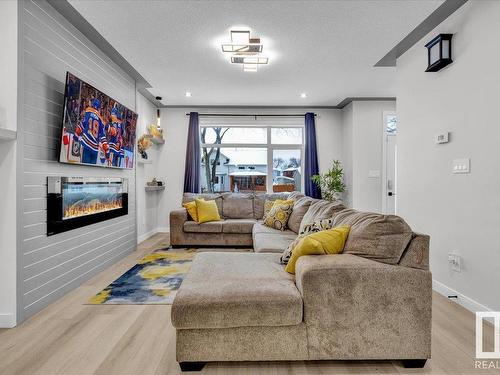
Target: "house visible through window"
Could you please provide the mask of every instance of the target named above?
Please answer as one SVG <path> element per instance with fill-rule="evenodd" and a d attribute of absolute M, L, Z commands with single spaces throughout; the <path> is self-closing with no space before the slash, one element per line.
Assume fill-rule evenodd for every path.
<path fill-rule="evenodd" d="M 201 166 L 200 183 L 202 192 L 271 192 L 302 191 L 302 183 L 303 126 L 286 126 L 216 126 L 212 125 L 201 125 L 200 130 L 201 154 Z"/>

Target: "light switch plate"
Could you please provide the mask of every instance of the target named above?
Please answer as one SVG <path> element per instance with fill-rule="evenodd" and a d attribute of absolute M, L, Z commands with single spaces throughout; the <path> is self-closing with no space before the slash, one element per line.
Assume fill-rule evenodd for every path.
<path fill-rule="evenodd" d="M 461 257 L 458 255 L 453 253 L 449 253 L 448 256 L 448 262 L 452 270 L 456 272 L 461 272 Z"/>
<path fill-rule="evenodd" d="M 469 158 L 465 158 L 463 159 L 455 159 L 453 160 L 452 171 L 453 174 L 463 174 L 470 173 L 470 160 Z"/>

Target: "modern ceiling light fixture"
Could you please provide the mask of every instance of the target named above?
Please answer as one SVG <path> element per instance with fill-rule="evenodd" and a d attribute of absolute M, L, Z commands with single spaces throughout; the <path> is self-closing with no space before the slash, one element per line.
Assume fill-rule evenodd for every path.
<path fill-rule="evenodd" d="M 264 65 L 269 63 L 269 58 L 260 56 L 263 50 L 263 45 L 261 42 L 260 38 L 250 38 L 250 31 L 246 30 L 231 30 L 231 43 L 226 43 L 222 44 L 222 52 L 231 54 L 231 58 L 230 60 L 232 64 L 242 64 L 244 72 L 257 72 L 257 65 Z"/>
<path fill-rule="evenodd" d="M 188 98 L 192 97 L 192 93 L 188 91 L 185 92 L 185 97 L 189 97 Z"/>
<path fill-rule="evenodd" d="M 300 97 L 304 99 L 307 98 L 307 94 L 306 93 L 302 93 L 301 92 Z"/>
<path fill-rule="evenodd" d="M 263 49 L 263 46 L 260 41 L 260 38 L 250 38 L 250 31 L 231 31 L 231 43 L 222 44 L 222 52 L 232 53 L 247 54 L 261 53 Z"/>

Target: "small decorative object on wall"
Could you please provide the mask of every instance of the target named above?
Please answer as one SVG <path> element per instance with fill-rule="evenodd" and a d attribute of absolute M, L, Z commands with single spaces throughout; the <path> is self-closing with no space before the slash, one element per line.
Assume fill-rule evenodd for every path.
<path fill-rule="evenodd" d="M 149 135 L 151 135 L 153 137 L 163 139 L 163 129 L 155 124 L 151 124 L 148 129 Z"/>
<path fill-rule="evenodd" d="M 150 137 L 147 135 L 143 135 L 139 138 L 138 143 L 138 150 L 142 158 L 147 160 L 148 158 L 148 154 L 147 156 L 146 150 L 150 148 L 152 144 Z"/>
<path fill-rule="evenodd" d="M 332 168 L 325 173 L 320 175 L 313 175 L 311 178 L 316 185 L 320 187 L 323 199 L 330 201 L 341 201 L 341 193 L 343 193 L 345 189 L 345 185 L 343 182 L 343 177 L 344 173 L 340 161 L 334 159 L 333 163 Z"/>
<path fill-rule="evenodd" d="M 436 72 L 440 70 L 453 62 L 451 57 L 452 49 L 451 41 L 453 34 L 440 34 L 437 36 L 424 46 L 428 49 L 428 66 L 425 72 Z"/>
<path fill-rule="evenodd" d="M 156 191 L 165 190 L 165 187 L 163 181 L 153 178 L 152 181 L 146 182 L 146 185 L 145 190 L 148 191 Z"/>
<path fill-rule="evenodd" d="M 164 144 L 165 142 L 164 138 L 163 137 L 163 129 L 161 128 L 160 121 L 160 111 L 158 108 L 157 113 L 157 123 L 155 124 L 150 124 L 148 128 L 147 127 L 148 134 L 147 132 L 147 137 L 150 138 L 153 143 L 158 144 Z"/>
<path fill-rule="evenodd" d="M 163 182 L 160 180 L 155 179 L 157 178 L 153 178 L 152 181 L 146 182 L 147 186 L 163 186 Z"/>

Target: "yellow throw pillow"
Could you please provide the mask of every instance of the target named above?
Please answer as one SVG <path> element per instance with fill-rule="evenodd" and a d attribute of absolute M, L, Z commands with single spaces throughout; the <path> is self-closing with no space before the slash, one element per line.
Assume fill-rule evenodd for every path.
<path fill-rule="evenodd" d="M 188 212 L 190 216 L 194 221 L 198 222 L 197 206 L 195 201 L 190 201 L 192 202 L 187 202 L 181 205 L 188 211 Z"/>
<path fill-rule="evenodd" d="M 283 231 L 287 228 L 288 220 L 293 209 L 294 200 L 276 200 L 273 205 L 271 209 L 264 218 L 264 224 L 269 227 Z"/>
<path fill-rule="evenodd" d="M 266 217 L 269 212 L 272 208 L 275 202 L 281 202 L 285 201 L 281 199 L 277 199 L 275 200 L 266 200 L 264 204 L 264 212 L 263 219 L 265 220 Z"/>
<path fill-rule="evenodd" d="M 202 199 L 196 199 L 197 214 L 198 218 L 198 223 L 202 223 L 212 221 L 217 221 L 221 220 L 215 200 L 206 201 Z"/>
<path fill-rule="evenodd" d="M 346 225 L 343 226 L 335 227 L 331 229 L 318 232 L 308 235 L 302 239 L 292 251 L 292 255 L 285 269 L 288 273 L 295 274 L 295 266 L 299 257 L 305 255 L 315 255 L 338 254 L 342 252 L 349 233 L 350 227 Z"/>

